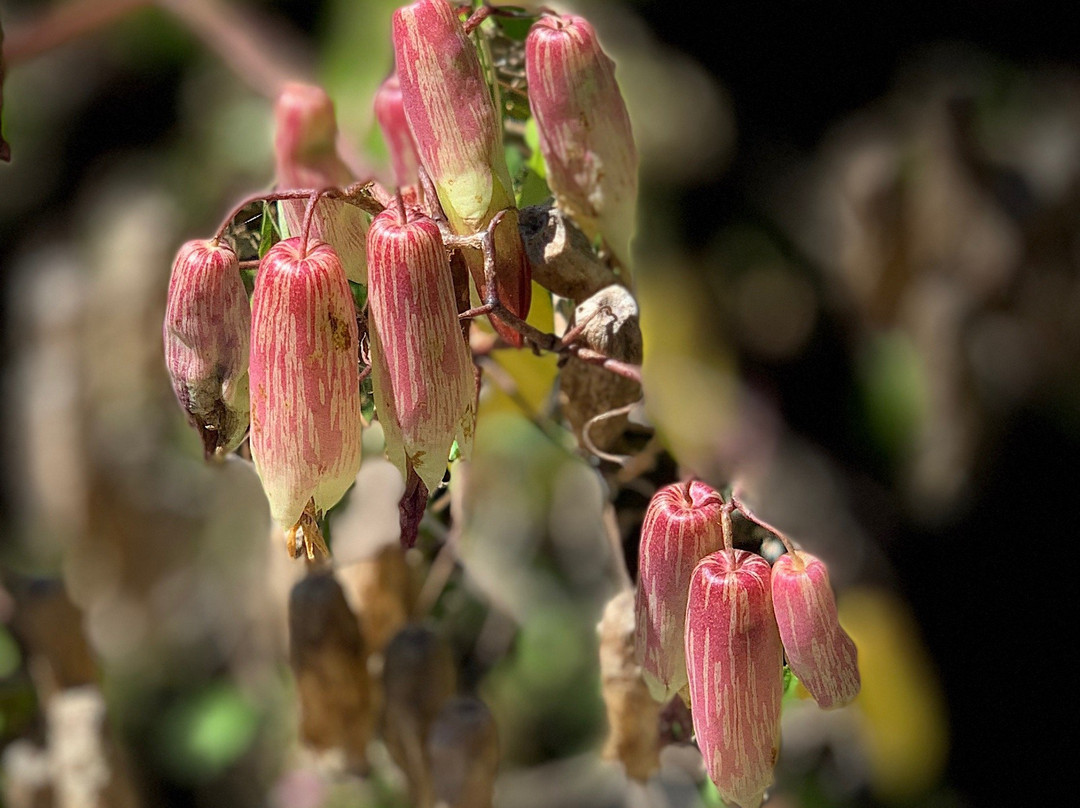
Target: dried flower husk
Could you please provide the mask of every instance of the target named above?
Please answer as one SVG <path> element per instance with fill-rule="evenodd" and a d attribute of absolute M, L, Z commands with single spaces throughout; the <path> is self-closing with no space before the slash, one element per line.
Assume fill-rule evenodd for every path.
<path fill-rule="evenodd" d="M 526 41 L 526 69 L 530 107 L 538 126 L 541 150 L 547 167 L 547 180 L 558 202 L 591 238 L 601 235 L 620 265 L 630 267 L 630 241 L 635 228 L 638 158 L 627 110 L 615 77 L 613 61 L 602 51 L 594 29 L 586 19 L 574 15 L 542 16 L 532 27 Z"/>
<path fill-rule="evenodd" d="M 534 281 L 558 296 L 581 302 L 608 286 L 617 283 L 617 277 L 610 267 L 596 255 L 589 240 L 565 213 L 551 203 L 521 208 L 519 219 L 519 227 Z"/>
<path fill-rule="evenodd" d="M 367 771 L 366 750 L 373 724 L 366 650 L 356 617 L 349 608 L 341 587 L 329 571 L 325 570 L 308 576 L 293 587 L 289 601 L 290 662 L 296 681 L 300 712 L 300 736 L 303 742 L 319 751 L 342 749 L 350 769 Z"/>
<path fill-rule="evenodd" d="M 393 36 L 397 71 L 405 112 L 424 168 L 430 176 L 452 230 L 459 235 L 471 235 L 484 230 L 498 211 L 507 210 L 494 235 L 496 293 L 507 309 L 520 318 L 527 317 L 531 299 L 530 271 L 519 232 L 513 189 L 503 150 L 501 123 L 474 46 L 465 33 L 458 15 L 445 0 L 422 0 L 396 10 L 393 19 Z M 482 294 L 486 292 L 481 252 L 470 249 L 465 252 L 474 282 Z M 520 334 L 493 316 L 491 321 L 504 340 L 517 347 L 523 343 Z"/>
<path fill-rule="evenodd" d="M 337 152 L 338 132 L 333 102 L 322 87 L 292 81 L 284 86 L 275 104 L 276 127 L 274 144 L 277 186 L 281 189 L 318 189 L 346 187 L 356 179 Z M 310 235 L 328 243 L 336 249 L 349 281 L 364 284 L 367 276 L 365 247 L 369 216 L 357 206 L 342 201 L 321 199 L 312 220 Z M 291 235 L 301 235 L 308 200 L 285 200 L 280 202 Z"/>
<path fill-rule="evenodd" d="M 385 648 L 383 673 L 384 709 L 382 724 L 383 737 L 390 755 L 406 774 L 412 804 L 430 806 L 432 790 L 427 744 L 430 729 L 443 706 L 453 695 L 456 688 L 456 674 L 451 650 L 444 640 L 428 627 L 414 623 L 399 631 Z"/>
<path fill-rule="evenodd" d="M 773 777 L 773 769 L 778 755 L 783 671 L 781 643 L 772 607 L 769 564 L 761 557 L 743 550 L 722 550 L 704 557 L 694 570 L 690 583 L 686 624 L 686 653 L 694 730 L 709 775 L 725 803 L 748 808 L 758 808 Z"/>
<path fill-rule="evenodd" d="M 700 560 L 723 545 L 720 517 L 722 502 L 716 490 L 701 481 L 664 486 L 653 495 L 645 515 L 641 531 L 636 602 L 636 654 L 646 682 L 656 701 L 666 702 L 687 685 L 688 681 L 684 642 L 688 592 L 692 572 Z"/>
<path fill-rule="evenodd" d="M 407 479 L 411 466 L 428 490 L 434 490 L 442 480 L 452 444 L 456 439 L 463 458 L 471 453 L 476 411 L 476 382 L 472 361 L 458 323 L 452 277 L 437 224 L 424 216 L 400 223 L 397 211 L 385 211 L 374 219 L 368 241 L 370 279 L 369 294 L 369 332 L 375 404 L 386 438 L 387 456 Z"/>
<path fill-rule="evenodd" d="M 436 805 L 447 808 L 491 808 L 499 758 L 498 734 L 494 718 L 484 702 L 472 696 L 459 696 L 451 699 L 445 703 L 432 725 L 427 738 L 427 752 L 431 769 L 432 790 Z"/>
<path fill-rule="evenodd" d="M 581 444 L 586 428 L 592 445 L 603 451 L 613 447 L 625 431 L 629 416 L 625 413 L 602 418 L 598 416 L 633 403 L 640 399 L 642 393 L 640 383 L 572 356 L 566 361 L 559 379 L 560 403 L 565 414 Z M 627 289 L 617 284 L 601 290 L 580 304 L 575 311 L 574 322 L 584 326 L 578 342 L 608 357 L 633 364 L 640 364 L 643 357 L 643 346 L 637 302 Z"/>
<path fill-rule="evenodd" d="M 797 558 L 789 554 L 782 555 L 773 566 L 771 586 L 774 610 L 788 665 L 821 708 L 828 709 L 846 705 L 858 695 L 861 685 L 855 643 L 840 625 L 826 566 L 821 560 L 806 552 L 797 551 Z"/>
<path fill-rule="evenodd" d="M 215 241 L 196 240 L 185 243 L 179 251 L 171 272 L 163 330 L 166 364 L 177 399 L 201 437 L 206 458 L 222 458 L 238 446 L 247 432 L 249 419 L 248 361 L 251 313 L 237 258 L 232 249 Z"/>
<path fill-rule="evenodd" d="M 608 603 L 598 626 L 601 688 L 608 718 L 609 732 L 603 753 L 605 758 L 621 761 L 629 777 L 644 782 L 659 768 L 659 719 L 661 706 L 651 696 L 635 652 L 635 599 L 633 591 L 627 590 L 618 594 Z"/>
<path fill-rule="evenodd" d="M 361 461 L 361 423 L 358 362 L 358 333 L 352 297 L 336 252 L 325 242 L 309 241 L 306 251 L 301 238 L 289 238 L 271 247 L 260 263 L 252 301 L 250 372 L 252 404 L 251 447 L 254 462 L 270 504 L 272 516 L 287 531 L 298 523 L 308 501 L 313 500 L 316 513 L 323 513 L 338 502 L 354 481 Z"/>
<path fill-rule="evenodd" d="M 404 108 L 399 80 L 396 73 L 388 77 L 380 86 L 376 93 L 374 103 L 375 116 L 390 154 L 395 180 L 399 188 L 417 185 L 419 160 L 417 147 L 407 120 Z"/>

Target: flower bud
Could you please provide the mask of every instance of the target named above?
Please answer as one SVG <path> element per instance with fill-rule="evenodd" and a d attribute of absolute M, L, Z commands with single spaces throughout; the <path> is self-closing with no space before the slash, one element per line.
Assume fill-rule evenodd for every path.
<path fill-rule="evenodd" d="M 516 316 L 526 318 L 531 300 L 530 272 L 519 232 L 513 190 L 503 151 L 501 123 L 474 46 L 465 33 L 457 14 L 445 0 L 421 0 L 397 10 L 393 18 L 393 40 L 403 105 L 423 165 L 430 176 L 452 229 L 459 235 L 472 235 L 485 229 L 499 210 L 509 209 L 495 231 L 495 281 L 498 298 Z M 470 271 L 479 290 L 486 293 L 482 257 L 476 250 L 466 250 Z M 492 323 L 507 342 L 519 347 L 523 343 L 518 333 L 493 317 Z"/>
<path fill-rule="evenodd" d="M 189 241 L 180 248 L 171 273 L 164 324 L 165 361 L 177 399 L 200 434 L 206 456 L 220 458 L 237 447 L 247 431 L 249 419 L 248 352 L 250 333 L 250 310 L 236 255 L 227 245 L 206 241 Z"/>
<path fill-rule="evenodd" d="M 416 144 L 406 118 L 399 81 L 396 74 L 392 74 L 381 85 L 375 95 L 374 105 L 375 115 L 388 148 L 390 155 L 396 183 L 399 187 L 414 186 L 418 183 L 418 170 L 419 160 Z"/>
<path fill-rule="evenodd" d="M 338 502 L 355 479 L 361 460 L 361 423 L 358 364 L 358 335 L 353 302 L 340 261 L 332 248 L 324 242 L 310 241 L 305 254 L 301 238 L 290 238 L 275 245 L 261 260 L 252 301 L 250 374 L 252 398 L 251 451 L 274 518 L 286 531 L 296 525 L 309 500 L 314 499 L 315 511 L 321 514 Z"/>
<path fill-rule="evenodd" d="M 797 558 L 789 554 L 781 555 L 772 567 L 772 601 L 788 665 L 820 707 L 826 709 L 843 706 L 853 700 L 860 690 L 860 677 L 855 643 L 839 624 L 836 607 L 825 563 L 807 553 L 797 550 Z"/>
<path fill-rule="evenodd" d="M 476 406 L 475 371 L 459 326 L 450 269 L 438 226 L 426 216 L 400 223 L 397 211 L 387 210 L 374 219 L 368 239 L 369 289 L 369 332 L 375 405 L 385 434 L 388 457 L 407 478 L 410 465 L 428 490 L 435 490 L 444 475 L 451 446 L 455 438 L 464 457 L 471 452 Z"/>
<path fill-rule="evenodd" d="M 717 492 L 705 483 L 696 481 L 665 486 L 654 494 L 645 516 L 641 532 L 636 603 L 636 650 L 645 681 L 656 701 L 666 702 L 687 684 L 687 671 L 684 650 L 685 623 L 689 582 L 695 566 L 702 558 L 720 548 L 723 542 L 720 520 L 721 500 Z"/>
<path fill-rule="evenodd" d="M 337 152 L 338 133 L 333 103 L 321 87 L 291 81 L 283 87 L 275 105 L 275 141 L 276 179 L 279 189 L 322 189 L 348 186 L 356 179 Z M 368 223 L 367 214 L 354 205 L 336 200 L 319 200 L 309 235 L 329 243 L 337 252 L 349 280 L 366 284 L 366 265 L 365 246 Z M 280 201 L 291 236 L 301 235 L 308 200 L 286 200 Z"/>
<path fill-rule="evenodd" d="M 638 159 L 627 111 L 615 77 L 613 61 L 601 50 L 594 28 L 584 19 L 575 15 L 543 16 L 532 26 L 526 42 L 526 69 L 530 107 L 538 126 L 541 150 L 547 167 L 547 180 L 559 203 L 591 238 L 601 235 L 620 265 L 629 267 L 629 243 L 635 228 Z"/>
<path fill-rule="evenodd" d="M 694 729 L 709 774 L 725 803 L 748 808 L 758 808 L 770 783 L 779 748 L 783 669 L 782 651 L 770 594 L 770 565 L 761 557 L 741 550 L 721 551 L 706 556 L 696 567 L 691 578 L 686 623 L 686 651 Z"/>

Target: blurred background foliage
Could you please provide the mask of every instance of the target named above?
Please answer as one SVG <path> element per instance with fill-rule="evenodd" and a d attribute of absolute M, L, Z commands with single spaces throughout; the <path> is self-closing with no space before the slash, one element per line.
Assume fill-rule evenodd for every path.
<path fill-rule="evenodd" d="M 865 690 L 852 708 L 827 714 L 797 697 L 786 707 L 774 805 L 982 805 L 1031 794 L 1038 777 L 1023 759 L 1061 729 L 1043 682 L 1066 679 L 1063 664 L 1035 651 L 1034 632 L 1053 615 L 1050 584 L 1026 550 L 1049 553 L 1076 533 L 1080 450 L 1080 67 L 1074 15 L 1038 2 L 945 2 L 932 7 L 826 2 L 786 9 L 739 1 L 690 10 L 641 0 L 633 3 L 579 3 L 617 62 L 643 159 L 636 274 L 643 319 L 648 416 L 683 469 L 719 486 L 738 476 L 764 514 L 829 563 L 843 620 L 859 646 Z M 285 558 L 252 471 L 239 460 L 207 469 L 166 384 L 159 337 L 169 266 L 180 241 L 209 234 L 235 199 L 272 181 L 270 101 L 227 64 L 232 43 L 210 48 L 177 2 L 162 2 L 33 58 L 8 61 L 2 122 L 15 159 L 0 168 L 0 264 L 3 281 L 3 588 L 0 592 L 0 720 L 7 801 L 21 807 L 37 782 L 82 783 L 89 762 L 121 773 L 102 805 L 402 805 L 404 788 L 387 764 L 366 780 L 330 778 L 297 748 L 294 685 L 287 667 L 285 601 L 300 571 Z M 605 733 L 594 626 L 621 581 L 599 514 L 607 490 L 550 416 L 554 360 L 503 352 L 491 358 L 475 461 L 423 523 L 420 549 L 408 557 L 428 620 L 451 643 L 463 692 L 478 693 L 496 714 L 502 751 L 499 806 L 712 805 L 693 763 L 669 747 L 662 780 L 638 791 L 596 754 Z M 349 142 L 380 172 L 386 152 L 373 128 L 370 98 L 391 64 L 386 0 L 220 4 L 276 69 L 326 84 Z M 357 487 L 333 522 L 334 553 L 343 568 L 396 540 L 395 479 L 379 461 L 373 435 Z M 0 13 L 9 46 L 56 3 L 4 0 Z M 460 508 L 459 558 L 439 587 L 426 583 L 448 538 L 445 511 Z M 77 804 L 69 788 L 54 804 Z"/>

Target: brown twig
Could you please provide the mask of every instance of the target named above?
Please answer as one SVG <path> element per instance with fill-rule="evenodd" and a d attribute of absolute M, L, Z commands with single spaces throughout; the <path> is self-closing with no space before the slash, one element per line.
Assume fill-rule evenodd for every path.
<path fill-rule="evenodd" d="M 8 32 L 4 49 L 4 57 L 8 66 L 12 67 L 31 60 L 42 54 L 104 27 L 134 11 L 151 5 L 153 0 L 75 0 L 48 10 L 37 19 L 23 24 Z"/>
<path fill-rule="evenodd" d="M 309 200 L 316 195 L 320 198 L 352 204 L 374 215 L 380 213 L 384 208 L 371 193 L 372 181 L 364 180 L 345 187 L 330 187 L 322 189 L 291 189 L 250 195 L 237 204 L 222 222 L 214 237 L 214 241 L 220 241 L 236 217 L 247 207 L 258 202 L 271 202 L 293 200 Z"/>

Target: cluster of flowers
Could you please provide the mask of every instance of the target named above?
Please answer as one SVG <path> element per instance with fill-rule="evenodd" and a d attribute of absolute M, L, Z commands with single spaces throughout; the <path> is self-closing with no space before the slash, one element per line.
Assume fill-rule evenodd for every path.
<path fill-rule="evenodd" d="M 249 306 L 236 253 L 223 240 L 225 224 L 214 239 L 184 244 L 173 266 L 164 329 L 166 361 L 177 398 L 202 437 L 207 457 L 224 457 L 249 435 L 251 453 L 276 521 L 288 532 L 291 552 L 312 551 L 317 518 L 339 501 L 354 481 L 361 461 L 361 374 L 370 372 L 376 411 L 386 437 L 387 455 L 422 498 L 441 482 L 453 444 L 468 458 L 475 428 L 477 383 L 464 320 L 487 314 L 503 342 L 521 348 L 532 290 L 530 264 L 524 250 L 504 148 L 502 118 L 470 33 L 491 9 L 466 21 L 446 0 L 420 0 L 394 12 L 392 34 L 397 69 L 377 93 L 375 111 L 390 151 L 398 190 L 393 196 L 374 183 L 365 183 L 366 209 L 349 189 L 361 186 L 338 151 L 333 103 L 321 88 L 298 84 L 286 86 L 276 104 L 277 181 L 281 192 L 263 198 L 279 202 L 290 234 L 261 257 Z M 614 265 L 626 268 L 637 194 L 637 157 L 625 106 L 608 59 L 589 23 L 578 16 L 546 14 L 534 20 L 524 47 L 529 100 L 555 202 L 593 242 L 603 244 Z M 367 286 L 367 351 L 361 351 L 357 314 L 348 281 Z M 469 310 L 469 275 L 484 306 Z M 461 272 L 455 271 L 450 251 L 460 256 Z"/>
<path fill-rule="evenodd" d="M 756 519 L 734 496 L 726 503 L 717 491 L 698 480 L 664 487 L 651 500 L 642 529 L 636 605 L 636 649 L 644 678 L 654 698 L 665 703 L 687 687 L 695 734 L 710 776 L 725 802 L 748 808 L 758 808 L 770 783 L 778 754 L 784 661 L 822 709 L 847 705 L 860 691 L 856 646 L 839 623 L 826 567 L 819 559 L 792 546 L 771 565 L 760 555 L 733 548 L 731 514 L 736 509 Z"/>

